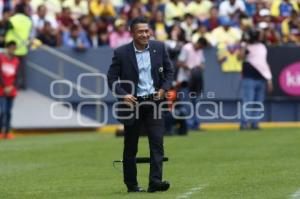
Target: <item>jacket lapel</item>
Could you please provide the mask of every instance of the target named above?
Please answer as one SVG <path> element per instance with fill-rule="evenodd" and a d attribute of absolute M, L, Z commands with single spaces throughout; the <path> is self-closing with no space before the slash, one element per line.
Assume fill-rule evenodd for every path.
<path fill-rule="evenodd" d="M 127 45 L 129 45 L 129 51 L 128 49 L 130 59 L 135 70 L 137 74 L 139 73 L 137 61 L 135 52 L 133 44 L 133 42 L 131 42 Z"/>
<path fill-rule="evenodd" d="M 150 39 L 149 44 L 150 59 L 151 63 L 151 72 L 152 78 L 155 82 L 154 78 L 156 78 L 155 73 L 156 63 L 157 51 L 155 47 L 151 41 Z"/>

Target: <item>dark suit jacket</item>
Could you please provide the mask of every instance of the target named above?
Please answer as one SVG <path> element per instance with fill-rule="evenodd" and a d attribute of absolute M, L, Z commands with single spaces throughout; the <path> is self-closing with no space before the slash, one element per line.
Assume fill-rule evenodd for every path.
<path fill-rule="evenodd" d="M 133 42 L 122 46 L 114 50 L 114 55 L 112 59 L 112 63 L 107 73 L 108 85 L 110 89 L 114 86 L 113 93 L 120 96 L 128 94 L 133 94 L 135 97 L 137 93 L 137 89 L 139 78 L 139 73 L 138 66 L 134 49 Z M 163 89 L 166 91 L 170 89 L 172 85 L 173 77 L 173 67 L 170 60 L 164 44 L 161 42 L 150 40 L 149 43 L 149 48 L 151 63 L 151 73 L 155 90 Z M 133 122 L 132 120 L 119 120 L 119 121 L 125 124 L 129 124 Z M 128 83 L 118 83 L 118 80 L 124 80 L 132 82 L 133 86 Z M 122 100 L 121 96 L 118 100 Z M 122 112 L 123 115 L 127 113 Z"/>

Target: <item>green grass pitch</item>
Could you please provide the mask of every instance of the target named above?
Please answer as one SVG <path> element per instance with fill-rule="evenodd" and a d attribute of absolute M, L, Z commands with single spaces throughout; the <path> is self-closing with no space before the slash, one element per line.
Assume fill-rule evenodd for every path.
<path fill-rule="evenodd" d="M 122 181 L 121 165 L 117 165 L 118 171 L 112 165 L 112 161 L 122 157 L 123 138 L 117 138 L 110 134 L 91 133 L 61 134 L 30 136 L 19 137 L 12 141 L 0 140 L 0 199 L 7 199 L 88 199 L 93 198 L 97 199 L 146 198 L 178 199 L 182 198 L 207 199 L 291 199 L 300 198 L 297 193 L 300 189 L 300 129 L 268 129 L 260 131 L 242 131 L 228 130 L 197 132 L 190 132 L 189 136 L 179 137 L 165 137 L 165 153 L 171 161 L 164 163 L 164 179 L 171 181 L 171 187 L 169 191 L 162 193 L 127 193 Z M 142 187 L 147 188 L 149 164 L 138 165 L 138 174 L 139 182 Z M 146 137 L 141 137 L 139 144 L 139 156 L 148 156 L 148 141 Z"/>

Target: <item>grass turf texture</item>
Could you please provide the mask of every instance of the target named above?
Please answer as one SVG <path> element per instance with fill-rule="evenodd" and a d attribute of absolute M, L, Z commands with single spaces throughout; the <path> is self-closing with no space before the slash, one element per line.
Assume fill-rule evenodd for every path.
<path fill-rule="evenodd" d="M 222 131 L 192 132 L 186 137 L 165 137 L 165 153 L 171 160 L 164 164 L 164 178 L 171 182 L 171 189 L 163 193 L 132 193 L 128 194 L 122 182 L 122 173 L 112 167 L 112 161 L 121 157 L 123 142 L 123 138 L 116 138 L 112 135 L 95 133 L 58 134 L 20 137 L 12 141 L 0 140 L 0 199 L 7 199 L 14 198 L 18 199 L 49 198 L 77 199 L 90 198 L 110 199 L 119 198 L 161 198 L 165 199 L 184 198 L 184 192 L 188 198 L 223 199 L 279 199 L 288 198 L 300 188 L 300 129 L 269 129 L 260 131 Z M 147 189 L 149 165 L 138 165 L 138 178 L 141 186 Z M 139 156 L 148 156 L 148 142 L 146 138 L 140 138 L 139 149 Z M 188 193 L 192 188 L 196 188 L 192 192 Z M 196 189 L 202 187 L 201 191 Z M 121 169 L 121 165 L 117 166 Z"/>

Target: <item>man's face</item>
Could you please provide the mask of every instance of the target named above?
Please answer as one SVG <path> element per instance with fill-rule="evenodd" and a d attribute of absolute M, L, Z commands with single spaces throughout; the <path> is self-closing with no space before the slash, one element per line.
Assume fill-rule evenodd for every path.
<path fill-rule="evenodd" d="M 1 20 L 5 21 L 8 21 L 11 15 L 11 13 L 9 12 L 4 12 L 3 15 L 3 19 Z"/>
<path fill-rule="evenodd" d="M 211 17 L 215 17 L 214 18 L 218 17 L 218 9 L 214 8 L 213 7 L 210 11 L 210 12 Z"/>
<path fill-rule="evenodd" d="M 97 33 L 98 29 L 97 24 L 95 23 L 91 23 L 89 27 L 89 32 L 92 33 Z"/>
<path fill-rule="evenodd" d="M 223 27 L 225 31 L 228 31 L 230 27 L 229 25 L 224 25 Z"/>
<path fill-rule="evenodd" d="M 205 25 L 200 25 L 202 26 L 199 26 L 198 30 L 200 33 L 204 35 L 207 31 L 207 29 Z"/>
<path fill-rule="evenodd" d="M 188 25 L 192 25 L 193 23 L 193 18 L 192 17 L 188 17 L 186 18 L 186 22 Z"/>
<path fill-rule="evenodd" d="M 65 12 L 65 14 L 67 17 L 71 17 L 71 12 L 70 8 L 67 8 Z"/>
<path fill-rule="evenodd" d="M 79 36 L 79 29 L 73 29 L 71 32 L 71 37 L 76 38 Z"/>
<path fill-rule="evenodd" d="M 11 46 L 7 48 L 7 53 L 11 55 L 14 55 L 16 48 L 16 46 L 14 45 Z"/>
<path fill-rule="evenodd" d="M 51 33 L 52 32 L 52 28 L 50 23 L 48 21 L 46 24 L 45 22 L 44 29 L 45 33 Z"/>
<path fill-rule="evenodd" d="M 116 27 L 116 31 L 121 33 L 126 31 L 126 27 L 125 24 L 122 24 Z"/>
<path fill-rule="evenodd" d="M 44 6 L 40 7 L 40 9 L 38 11 L 38 15 L 41 17 L 45 17 L 46 16 L 47 10 L 45 6 Z"/>
<path fill-rule="evenodd" d="M 193 45 L 195 50 L 198 50 L 199 48 L 199 47 L 198 43 L 194 43 L 194 45 Z"/>
<path fill-rule="evenodd" d="M 140 23 L 135 25 L 134 24 L 133 30 L 131 30 L 132 35 L 134 42 L 135 42 L 140 45 L 147 45 L 149 41 L 151 35 L 149 25 L 146 23 Z"/>

